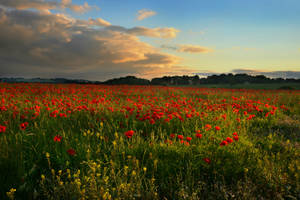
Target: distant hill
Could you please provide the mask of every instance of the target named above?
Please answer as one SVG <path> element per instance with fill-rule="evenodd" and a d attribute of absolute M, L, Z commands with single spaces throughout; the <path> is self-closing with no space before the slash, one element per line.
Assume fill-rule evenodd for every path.
<path fill-rule="evenodd" d="M 171 86 L 182 85 L 194 85 L 217 84 L 228 84 L 232 85 L 239 84 L 270 84 L 293 83 L 300 83 L 300 79 L 289 79 L 277 78 L 275 79 L 269 78 L 263 75 L 258 75 L 254 76 L 246 74 L 233 74 L 228 74 L 212 75 L 205 78 L 201 78 L 197 75 L 193 76 L 185 76 L 187 75 L 179 76 L 165 76 L 158 78 L 153 78 L 151 81 L 146 79 L 140 78 L 133 76 L 129 76 L 111 79 L 103 82 L 99 81 L 92 81 L 80 79 L 75 79 L 55 78 L 51 79 L 35 78 L 30 79 L 20 78 L 0 78 L 0 82 L 13 83 L 64 83 L 87 84 L 96 84 L 117 85 L 121 85 L 125 84 L 130 85 L 167 85 Z"/>

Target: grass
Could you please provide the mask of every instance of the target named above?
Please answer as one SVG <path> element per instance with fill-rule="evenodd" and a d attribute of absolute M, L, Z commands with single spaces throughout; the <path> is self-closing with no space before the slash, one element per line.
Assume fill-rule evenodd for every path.
<path fill-rule="evenodd" d="M 42 84 L 0 84 L 0 125 L 5 127 L 5 131 L 0 131 L 0 198 L 33 199 L 296 199 L 300 197 L 299 174 L 300 95 L 299 91 L 248 90 L 141 86 L 52 85 Z"/>

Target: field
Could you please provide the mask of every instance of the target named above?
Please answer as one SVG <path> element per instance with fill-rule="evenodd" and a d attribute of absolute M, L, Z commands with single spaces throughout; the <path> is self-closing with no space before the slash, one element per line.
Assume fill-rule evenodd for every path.
<path fill-rule="evenodd" d="M 300 153 L 299 149 L 300 135 L 300 91 L 202 88 L 141 86 L 57 85 L 53 84 L 1 84 L 0 91 L 0 199 L 176 199 L 300 199 Z"/>

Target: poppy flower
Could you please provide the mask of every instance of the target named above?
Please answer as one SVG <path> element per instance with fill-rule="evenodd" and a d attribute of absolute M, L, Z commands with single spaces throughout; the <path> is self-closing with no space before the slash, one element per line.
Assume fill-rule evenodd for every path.
<path fill-rule="evenodd" d="M 61 142 L 62 138 L 62 136 L 58 135 L 57 135 L 53 138 L 54 142 Z"/>
<path fill-rule="evenodd" d="M 192 138 L 190 137 L 186 137 L 186 138 L 187 141 L 191 141 Z"/>
<path fill-rule="evenodd" d="M 181 140 L 185 139 L 184 138 L 183 135 L 178 135 L 177 138 Z"/>
<path fill-rule="evenodd" d="M 215 126 L 215 130 L 218 131 L 221 129 L 219 126 Z"/>
<path fill-rule="evenodd" d="M 190 114 L 186 114 L 186 118 L 191 118 L 193 116 Z"/>
<path fill-rule="evenodd" d="M 239 137 L 237 136 L 233 136 L 233 139 L 236 141 L 240 140 L 239 139 Z"/>
<path fill-rule="evenodd" d="M 20 124 L 20 128 L 23 130 L 25 130 L 28 125 L 28 122 L 25 122 Z"/>
<path fill-rule="evenodd" d="M 71 148 L 67 150 L 67 152 L 70 156 L 74 156 L 76 153 L 77 152 L 73 149 Z"/>
<path fill-rule="evenodd" d="M 210 164 L 211 160 L 210 159 L 206 157 L 207 158 L 203 158 L 203 161 L 209 164 Z"/>
<path fill-rule="evenodd" d="M 133 136 L 134 132 L 133 130 L 130 130 L 124 133 L 127 138 L 131 138 Z"/>
<path fill-rule="evenodd" d="M 233 141 L 233 139 L 229 137 L 227 137 L 226 140 L 228 143 L 232 143 Z"/>
<path fill-rule="evenodd" d="M 198 138 L 202 138 L 202 134 L 198 133 L 196 133 L 196 137 Z"/>
<path fill-rule="evenodd" d="M 207 131 L 211 129 L 211 125 L 210 124 L 206 124 L 205 126 L 206 130 Z"/>
<path fill-rule="evenodd" d="M 7 131 L 6 130 L 6 126 L 4 126 L 0 125 L 0 133 L 3 132 Z"/>
<path fill-rule="evenodd" d="M 225 146 L 229 143 L 225 140 L 221 142 L 220 145 L 221 146 Z"/>
<path fill-rule="evenodd" d="M 170 133 L 170 137 L 173 138 L 175 137 L 175 134 L 172 133 L 171 135 Z"/>
<path fill-rule="evenodd" d="M 231 135 L 235 136 L 238 136 L 237 132 L 235 132 Z"/>

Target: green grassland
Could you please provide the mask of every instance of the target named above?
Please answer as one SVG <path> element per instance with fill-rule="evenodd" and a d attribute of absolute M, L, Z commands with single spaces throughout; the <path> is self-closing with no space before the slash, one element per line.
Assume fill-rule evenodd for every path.
<path fill-rule="evenodd" d="M 253 84 L 251 90 L 204 88 L 144 86 L 53 85 L 48 84 L 0 84 L 0 125 L 5 128 L 0 129 L 0 199 L 176 199 L 300 199 L 300 145 L 300 92 L 296 90 L 253 90 Z"/>

